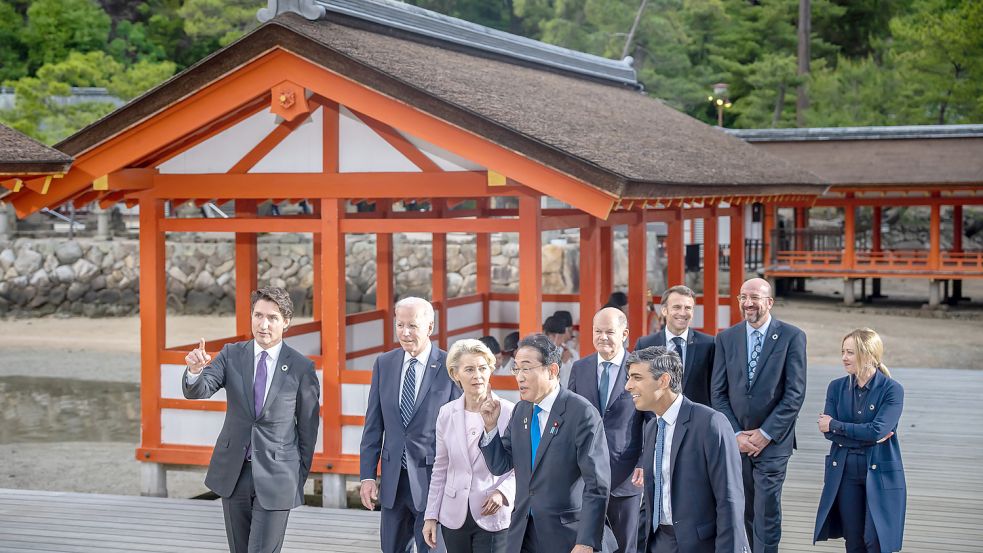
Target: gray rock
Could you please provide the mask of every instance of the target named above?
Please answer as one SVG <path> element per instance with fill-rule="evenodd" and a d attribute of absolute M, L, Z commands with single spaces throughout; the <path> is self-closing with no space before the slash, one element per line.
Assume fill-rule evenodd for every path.
<path fill-rule="evenodd" d="M 275 278 L 270 280 L 270 286 L 282 288 L 286 288 L 286 283 L 283 279 L 277 278 Z"/>
<path fill-rule="evenodd" d="M 186 273 L 179 267 L 173 264 L 168 270 L 168 276 L 172 279 L 184 285 L 188 284 L 188 277 Z"/>
<path fill-rule="evenodd" d="M 361 301 L 362 296 L 362 292 L 358 285 L 350 279 L 346 278 L 345 284 L 346 300 L 350 302 L 357 302 Z"/>
<path fill-rule="evenodd" d="M 282 270 L 288 268 L 292 263 L 292 259 L 286 256 L 280 255 L 276 255 L 269 259 L 271 266 L 276 267 Z"/>
<path fill-rule="evenodd" d="M 68 240 L 58 244 L 55 250 L 55 255 L 60 263 L 63 265 L 70 265 L 74 263 L 83 256 L 83 251 L 77 240 Z"/>
<path fill-rule="evenodd" d="M 447 285 L 447 298 L 453 298 L 461 295 L 461 290 L 464 280 L 464 278 L 457 273 L 448 273 L 446 281 Z"/>
<path fill-rule="evenodd" d="M 47 298 L 48 303 L 55 306 L 59 305 L 65 299 L 66 295 L 66 290 L 68 286 L 64 284 L 61 284 L 53 288 L 48 291 Z"/>
<path fill-rule="evenodd" d="M 123 306 L 135 306 L 138 301 L 138 297 L 136 293 L 131 289 L 127 289 L 120 292 L 120 297 L 119 304 Z"/>
<path fill-rule="evenodd" d="M 40 268 L 44 260 L 43 256 L 34 250 L 25 248 L 21 250 L 16 259 L 13 266 L 17 273 L 21 275 L 27 275 L 32 274 Z"/>
<path fill-rule="evenodd" d="M 100 274 L 93 278 L 89 285 L 90 289 L 97 291 L 106 288 L 106 277 Z"/>
<path fill-rule="evenodd" d="M 108 289 L 108 288 L 98 292 L 96 295 L 96 302 L 104 304 L 114 304 L 120 301 L 120 292 L 114 289 Z"/>
<path fill-rule="evenodd" d="M 29 283 L 35 287 L 44 288 L 48 287 L 50 284 L 50 280 L 47 273 L 44 269 L 39 269 L 30 276 Z"/>
<path fill-rule="evenodd" d="M 232 273 L 235 267 L 235 259 L 228 259 L 216 267 L 213 273 L 217 275 L 222 275 L 228 273 Z"/>
<path fill-rule="evenodd" d="M 5 248 L 0 254 L 0 269 L 5 271 L 14 265 L 16 258 L 13 250 L 9 248 Z"/>
<path fill-rule="evenodd" d="M 67 299 L 73 302 L 84 296 L 88 290 L 85 284 L 77 281 L 72 283 L 68 286 L 67 293 Z"/>
<path fill-rule="evenodd" d="M 91 247 L 86 253 L 85 258 L 91 262 L 94 266 L 100 267 L 103 261 L 105 254 L 100 247 Z"/>
<path fill-rule="evenodd" d="M 230 281 L 232 277 L 231 273 L 227 272 L 220 273 L 216 280 L 216 284 L 221 287 L 225 287 Z"/>
<path fill-rule="evenodd" d="M 194 282 L 193 286 L 196 290 L 203 291 L 215 285 L 215 280 L 213 276 L 206 271 L 201 271 L 197 276 Z"/>
<path fill-rule="evenodd" d="M 68 284 L 75 280 L 76 275 L 72 267 L 68 265 L 59 265 L 54 271 L 52 278 L 53 281 Z"/>
<path fill-rule="evenodd" d="M 82 282 L 89 282 L 98 274 L 98 267 L 87 259 L 83 258 L 77 260 L 72 267 L 78 280 Z"/>

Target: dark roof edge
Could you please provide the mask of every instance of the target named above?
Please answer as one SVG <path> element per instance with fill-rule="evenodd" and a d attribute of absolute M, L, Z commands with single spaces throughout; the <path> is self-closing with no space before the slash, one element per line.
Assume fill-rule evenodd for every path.
<path fill-rule="evenodd" d="M 479 51 L 489 53 L 507 60 L 514 60 L 585 76 L 600 80 L 640 88 L 636 73 L 629 60 L 614 60 L 565 48 L 501 31 L 393 0 L 313 0 L 313 4 L 329 13 L 346 16 L 403 31 L 411 35 L 433 39 Z"/>
<path fill-rule="evenodd" d="M 642 182 L 633 180 L 627 182 L 622 196 L 622 200 L 668 198 L 717 197 L 791 196 L 819 196 L 825 193 L 830 186 L 826 184 L 799 184 L 791 185 L 779 183 L 741 183 L 728 186 L 716 184 L 692 183 L 682 184 L 674 183 Z"/>
<path fill-rule="evenodd" d="M 73 161 L 70 157 L 67 160 L 21 161 L 4 161 L 0 162 L 0 178 L 6 178 L 4 176 L 60 174 L 68 173 Z"/>
<path fill-rule="evenodd" d="M 983 124 L 968 124 L 964 125 L 926 125 L 847 127 L 788 128 L 784 129 L 723 129 L 727 133 L 749 142 L 793 142 L 816 141 L 875 140 L 925 139 L 930 138 L 970 138 L 983 137 Z"/>

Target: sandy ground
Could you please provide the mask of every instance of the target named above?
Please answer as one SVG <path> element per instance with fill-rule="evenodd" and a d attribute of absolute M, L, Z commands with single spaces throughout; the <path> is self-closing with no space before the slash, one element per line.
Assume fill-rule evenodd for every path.
<path fill-rule="evenodd" d="M 840 281 L 810 282 L 810 292 L 777 301 L 773 314 L 804 329 L 808 336 L 810 365 L 838 366 L 840 339 L 845 332 L 860 325 L 875 328 L 885 340 L 888 367 L 983 369 L 983 283 L 967 285 L 963 293 L 978 300 L 973 304 L 939 312 L 922 309 L 928 287 L 922 280 L 885 285 L 884 292 L 891 297 L 872 306 L 849 308 L 841 304 L 837 293 L 843 289 Z M 0 392 L 3 405 L 0 415 L 17 418 L 18 413 L 30 413 L 31 394 L 24 394 L 24 385 L 54 389 L 55 381 L 76 380 L 79 391 L 104 383 L 102 387 L 127 398 L 138 397 L 139 373 L 139 321 L 137 317 L 94 319 L 0 319 Z M 123 494 L 139 494 L 140 465 L 134 457 L 140 427 L 132 420 L 113 432 L 94 438 L 92 430 L 39 437 L 29 433 L 0 433 L 0 487 Z M 231 317 L 197 317 L 169 316 L 167 328 L 168 346 L 192 343 L 200 337 L 211 339 L 234 334 L 234 323 Z M 193 497 L 206 491 L 202 484 L 203 472 L 173 472 L 168 473 L 169 494 L 175 497 Z M 83 406 L 58 416 L 99 417 L 107 413 L 86 411 Z M 21 386 L 15 393 L 3 389 Z"/>

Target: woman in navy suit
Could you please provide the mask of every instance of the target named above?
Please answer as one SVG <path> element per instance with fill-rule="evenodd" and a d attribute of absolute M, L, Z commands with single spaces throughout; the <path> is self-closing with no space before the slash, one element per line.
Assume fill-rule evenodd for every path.
<path fill-rule="evenodd" d="M 814 542 L 841 537 L 845 538 L 847 552 L 895 552 L 901 549 L 905 515 L 906 487 L 898 438 L 896 432 L 903 405 L 903 387 L 893 379 L 882 361 L 883 344 L 877 333 L 869 328 L 852 330 L 842 341 L 842 360 L 847 376 L 831 381 L 827 391 L 825 408 L 818 421 L 819 429 L 832 443 L 830 453 L 826 458 L 824 485 L 816 520 Z"/>

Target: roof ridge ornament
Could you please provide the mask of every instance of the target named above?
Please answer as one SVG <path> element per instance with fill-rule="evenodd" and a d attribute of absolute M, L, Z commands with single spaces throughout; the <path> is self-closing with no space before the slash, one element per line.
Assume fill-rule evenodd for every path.
<path fill-rule="evenodd" d="M 319 19 L 325 15 L 326 11 L 325 7 L 317 4 L 312 0 L 267 0 L 269 5 L 265 8 L 258 9 L 257 18 L 262 24 L 283 13 L 296 13 L 309 20 L 315 20 Z"/>

